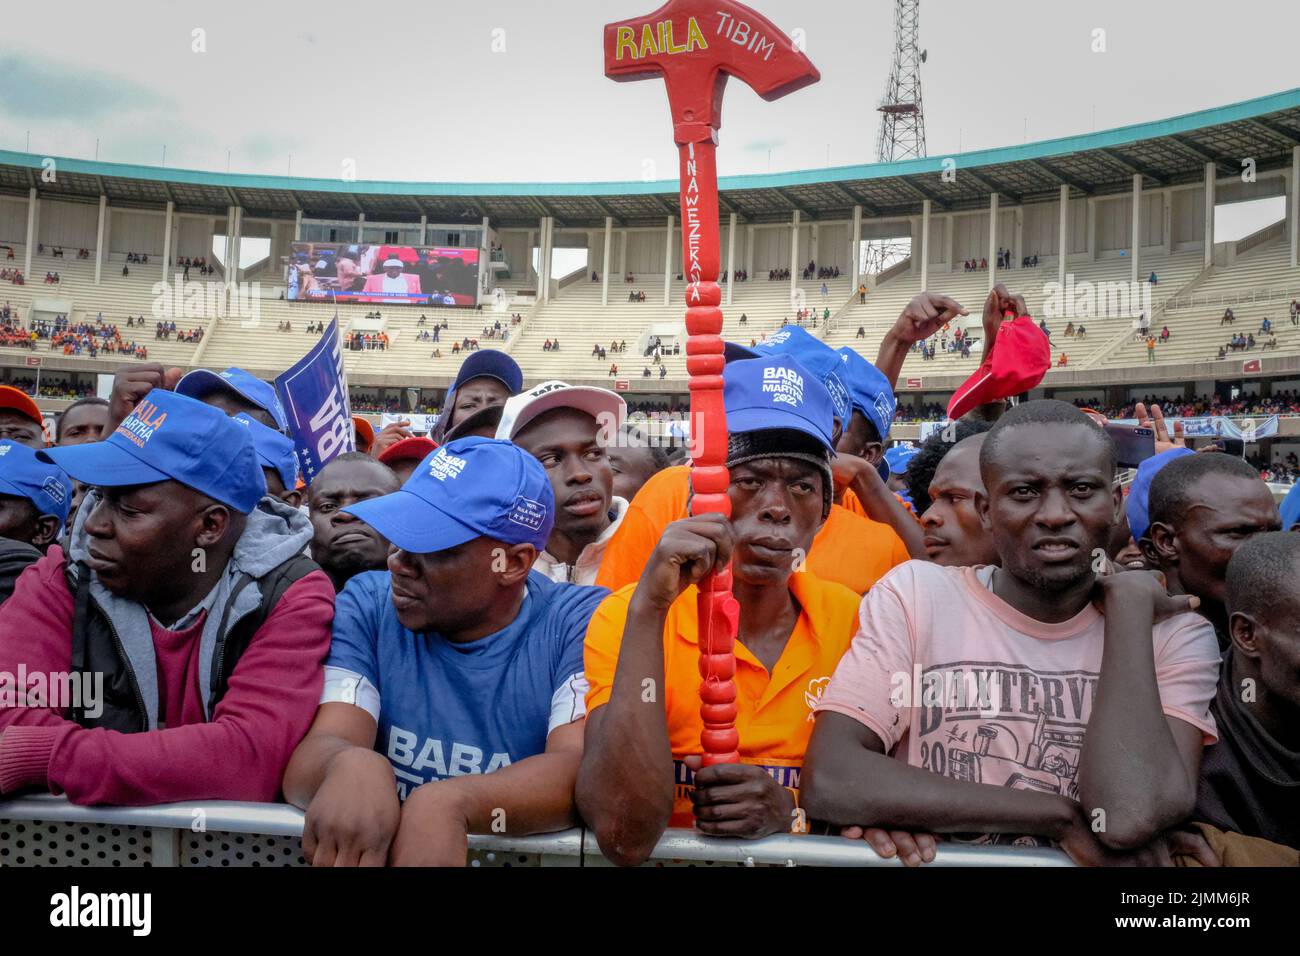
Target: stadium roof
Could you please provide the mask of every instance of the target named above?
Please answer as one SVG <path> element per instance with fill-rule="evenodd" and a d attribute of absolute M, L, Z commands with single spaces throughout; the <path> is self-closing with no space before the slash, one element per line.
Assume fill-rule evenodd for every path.
<path fill-rule="evenodd" d="M 885 218 L 920 214 L 922 200 L 931 199 L 934 213 L 985 208 L 993 191 L 1014 203 L 1054 199 L 1064 184 L 1076 195 L 1098 196 L 1129 191 L 1134 173 L 1144 176 L 1144 189 L 1201 181 L 1207 161 L 1215 163 L 1221 176 L 1240 175 L 1244 159 L 1253 158 L 1259 172 L 1289 166 L 1292 147 L 1300 144 L 1300 92 L 1299 88 L 1230 105 L 1122 128 L 1022 145 L 891 163 L 720 178 L 722 213 L 735 212 L 743 222 L 787 222 L 796 208 L 806 220 L 846 219 L 857 204 L 867 216 Z M 242 207 L 247 218 L 292 218 L 299 209 L 305 217 L 355 219 L 362 211 L 371 222 L 417 222 L 422 214 L 434 222 L 474 222 L 488 215 L 497 227 L 534 225 L 542 214 L 554 216 L 559 227 L 598 227 L 611 215 L 619 225 L 661 225 L 666 215 L 678 213 L 677 181 L 565 183 L 415 183 L 234 174 L 110 163 L 55 157 L 57 180 L 42 182 L 44 156 L 0 150 L 0 193 L 25 195 L 32 185 L 46 198 L 97 202 L 102 193 L 114 207 L 158 208 L 173 200 L 178 211 L 223 215 L 230 204 Z M 955 162 L 955 181 L 944 182 L 945 162 Z"/>

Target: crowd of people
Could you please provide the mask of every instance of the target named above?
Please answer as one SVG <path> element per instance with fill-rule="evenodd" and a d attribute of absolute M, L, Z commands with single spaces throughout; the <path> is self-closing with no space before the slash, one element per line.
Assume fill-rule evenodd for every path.
<path fill-rule="evenodd" d="M 375 350 L 386 351 L 390 343 L 389 337 L 386 332 L 380 331 L 371 332 L 353 331 L 347 335 L 345 349 L 352 351 Z"/>
<path fill-rule="evenodd" d="M 833 349 L 798 326 L 749 349 L 729 343 L 722 379 L 726 426 L 727 514 L 688 515 L 695 478 L 682 446 L 632 422 L 618 392 L 557 381 L 530 384 L 504 351 L 476 350 L 462 361 L 429 434 L 354 419 L 356 449 L 300 475 L 287 417 L 273 387 L 238 368 L 176 374 L 153 363 L 119 370 L 109 399 L 83 399 L 63 411 L 47 448 L 40 409 L 17 388 L 0 388 L 0 671 L 33 674 L 74 667 L 104 672 L 108 694 L 97 712 L 27 695 L 0 711 L 0 792 L 61 792 L 74 804 L 148 805 L 195 800 L 287 801 L 306 810 L 302 852 L 315 865 L 465 865 L 469 833 L 545 833 L 582 823 L 611 862 L 643 863 L 670 826 L 729 841 L 814 830 L 861 842 L 912 867 L 933 861 L 947 842 L 1056 846 L 1077 864 L 1300 865 L 1295 627 L 1300 607 L 1300 494 L 1278 506 L 1255 467 L 1233 455 L 1189 450 L 1156 407 L 1138 402 L 1133 415 L 1154 430 L 1157 453 L 1122 483 L 1104 415 L 1053 399 L 1007 403 L 992 383 L 963 392 L 952 423 L 913 448 L 891 440 L 896 382 L 908 351 L 969 312 L 950 297 L 923 292 L 905 306 L 872 363 L 851 349 Z M 729 566 L 737 632 L 732 684 L 701 683 L 699 583 Z M 982 337 L 993 354 L 1003 317 L 1032 323 L 1021 297 L 999 284 L 982 306 Z M 705 767 L 701 740 L 736 755 Z"/>

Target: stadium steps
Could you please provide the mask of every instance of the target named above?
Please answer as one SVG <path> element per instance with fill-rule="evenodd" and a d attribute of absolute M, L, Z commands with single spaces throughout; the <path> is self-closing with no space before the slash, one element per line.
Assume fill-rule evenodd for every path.
<path fill-rule="evenodd" d="M 1300 328 L 1289 322 L 1288 305 L 1292 298 L 1300 298 L 1300 271 L 1289 267 L 1289 248 L 1284 240 L 1265 244 L 1237 258 L 1233 265 L 1216 268 L 1191 291 L 1168 297 L 1160 324 L 1152 323 L 1156 334 L 1165 323 L 1171 330 L 1170 341 L 1156 346 L 1156 363 L 1176 363 L 1216 360 L 1218 349 L 1231 335 L 1253 333 L 1261 345 L 1264 338 L 1258 330 L 1264 317 L 1271 318 L 1278 342 L 1277 349 L 1262 350 L 1259 344 L 1251 351 L 1228 352 L 1228 359 L 1300 354 Z M 1105 359 L 1104 367 L 1143 366 L 1147 361 L 1145 344 L 1130 338 Z M 1237 319 L 1232 325 L 1220 326 L 1223 311 L 1232 306 Z"/>
<path fill-rule="evenodd" d="M 601 306 L 601 282 L 578 282 L 564 289 L 564 294 L 537 308 L 533 319 L 523 329 L 512 352 L 529 381 L 568 376 L 582 379 L 607 378 L 611 362 L 619 365 L 618 377 L 651 384 L 659 382 L 657 367 L 636 346 L 652 325 L 682 326 L 686 307 L 684 299 L 686 282 L 672 279 L 668 306 L 662 305 L 663 274 L 638 276 L 636 283 L 610 282 L 609 306 Z M 783 320 L 795 321 L 789 282 L 760 279 L 736 284 L 732 305 L 726 306 L 723 286 L 724 338 L 747 345 L 780 328 Z M 846 276 L 836 280 L 826 280 L 827 296 L 821 297 L 821 279 L 798 282 L 806 308 L 814 308 L 818 314 L 847 298 L 850 281 Z M 680 354 L 662 356 L 662 364 L 668 369 L 664 382 L 679 389 L 687 377 L 684 348 Z M 629 343 L 625 354 L 609 354 L 603 362 L 590 353 L 597 342 L 606 348 L 615 340 Z M 560 352 L 542 351 L 546 339 L 560 339 Z M 627 297 L 631 291 L 645 291 L 646 302 L 628 302 Z M 643 379 L 642 370 L 649 364 L 653 379 Z"/>

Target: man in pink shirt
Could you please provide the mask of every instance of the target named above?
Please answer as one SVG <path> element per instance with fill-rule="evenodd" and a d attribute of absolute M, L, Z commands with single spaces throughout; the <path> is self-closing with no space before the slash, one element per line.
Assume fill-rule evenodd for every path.
<path fill-rule="evenodd" d="M 984 492 L 977 497 L 981 521 L 993 538 L 1002 565 L 959 568 L 912 560 L 894 569 L 865 595 L 860 609 L 858 633 L 824 693 L 805 765 L 802 802 L 810 817 L 843 827 L 880 827 L 903 833 L 898 847 L 906 864 L 932 855 L 907 833 L 981 834 L 990 843 L 1031 836 L 1055 841 L 1079 863 L 1168 858 L 1158 837 L 1191 814 L 1203 746 L 1217 738 L 1209 708 L 1218 675 L 1218 650 L 1212 627 L 1193 611 L 1197 598 L 1168 595 L 1157 576 L 1141 571 L 1099 575 L 1119 500 L 1113 447 L 1103 431 L 1074 406 L 1058 401 L 1032 401 L 1013 408 L 988 433 L 979 455 Z"/>
<path fill-rule="evenodd" d="M 249 430 L 219 408 L 157 387 L 142 397 L 117 430 L 104 441 L 49 449 L 39 456 L 92 485 L 68 537 L 20 576 L 14 594 L 0 609 L 0 715 L 0 791 L 7 795 L 30 787 L 66 794 L 73 803 L 139 805 L 198 799 L 274 800 L 289 756 L 310 725 L 320 693 L 333 613 L 333 589 L 323 571 L 300 554 L 311 538 L 311 524 L 295 508 L 267 495 L 264 478 Z"/>

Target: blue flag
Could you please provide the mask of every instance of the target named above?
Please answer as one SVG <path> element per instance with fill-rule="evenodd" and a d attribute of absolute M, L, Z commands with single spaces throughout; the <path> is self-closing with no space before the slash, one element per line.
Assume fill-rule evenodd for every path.
<path fill-rule="evenodd" d="M 285 409 L 303 480 L 309 485 L 321 468 L 335 457 L 355 449 L 348 393 L 336 316 L 319 341 L 299 362 L 275 379 L 274 384 Z"/>

